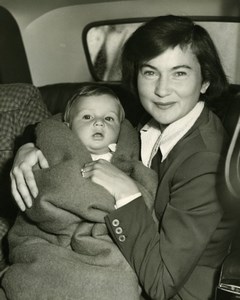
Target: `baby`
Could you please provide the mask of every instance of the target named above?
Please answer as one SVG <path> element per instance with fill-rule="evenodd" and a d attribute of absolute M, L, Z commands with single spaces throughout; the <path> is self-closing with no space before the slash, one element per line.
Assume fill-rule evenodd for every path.
<path fill-rule="evenodd" d="M 120 131 L 121 124 L 125 117 L 125 112 L 118 98 L 112 90 L 104 86 L 100 86 L 88 85 L 79 90 L 69 101 L 66 107 L 64 117 L 64 121 L 90 152 L 93 160 L 96 160 L 101 158 L 110 161 L 112 156 L 112 153 L 116 151 L 116 145 Z"/>
<path fill-rule="evenodd" d="M 118 98 L 111 89 L 98 85 L 85 85 L 70 99 L 66 107 L 63 117 L 58 115 L 43 121 L 36 127 L 36 144 L 41 150 L 48 161 L 49 165 L 48 169 L 37 168 L 34 172 L 39 191 L 37 198 L 33 202 L 33 206 L 19 215 L 9 234 L 9 248 L 11 265 L 5 274 L 2 284 L 8 299 L 15 299 L 21 290 L 22 299 L 56 299 L 68 299 L 139 300 L 141 291 L 136 275 L 108 234 L 104 219 L 107 214 L 114 210 L 115 200 L 104 188 L 85 177 L 82 170 L 85 164 L 92 160 L 101 159 L 107 160 L 133 178 L 138 186 L 148 206 L 152 210 L 158 176 L 152 170 L 146 167 L 138 160 L 139 154 L 138 133 L 125 118 L 124 110 Z M 116 231 L 119 235 L 119 239 L 123 238 L 122 229 L 116 222 Z"/>

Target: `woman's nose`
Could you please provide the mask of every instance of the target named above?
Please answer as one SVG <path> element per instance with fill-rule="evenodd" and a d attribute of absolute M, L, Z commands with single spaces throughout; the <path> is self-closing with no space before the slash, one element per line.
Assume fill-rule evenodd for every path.
<path fill-rule="evenodd" d="M 170 94 L 171 90 L 170 92 L 170 87 L 168 78 L 165 78 L 161 77 L 161 79 L 160 77 L 156 83 L 155 88 L 155 94 L 160 97 L 164 97 Z"/>

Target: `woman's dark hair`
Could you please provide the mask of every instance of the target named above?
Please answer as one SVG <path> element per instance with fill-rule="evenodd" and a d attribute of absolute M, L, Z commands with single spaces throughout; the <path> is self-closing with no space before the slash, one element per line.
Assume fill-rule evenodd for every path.
<path fill-rule="evenodd" d="M 208 32 L 202 27 L 194 23 L 190 18 L 180 16 L 169 15 L 165 16 L 156 17 L 138 28 L 130 37 L 124 45 L 122 56 L 122 78 L 123 82 L 134 94 L 138 96 L 137 87 L 137 77 L 139 69 L 142 63 L 150 60 L 161 54 L 168 49 L 179 46 L 183 49 L 190 45 L 193 52 L 196 56 L 200 65 L 202 74 L 203 82 L 210 81 L 210 85 L 204 95 L 206 101 L 210 100 L 222 94 L 228 87 L 228 82 L 217 52 L 216 48 Z"/>

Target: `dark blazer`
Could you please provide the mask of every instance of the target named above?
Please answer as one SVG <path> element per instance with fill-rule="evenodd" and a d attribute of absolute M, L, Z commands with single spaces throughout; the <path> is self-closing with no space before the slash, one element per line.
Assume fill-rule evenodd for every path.
<path fill-rule="evenodd" d="M 159 184 L 155 204 L 156 215 L 159 221 L 159 227 L 155 224 L 151 215 L 141 197 L 106 216 L 106 223 L 111 234 L 116 243 L 138 276 L 144 289 L 151 299 L 176 299 L 191 300 L 196 299 L 203 300 L 212 299 L 217 278 L 221 264 L 227 253 L 230 244 L 233 221 L 223 214 L 222 204 L 220 200 L 220 193 L 218 188 L 221 187 L 219 172 L 223 157 L 223 150 L 227 144 L 225 132 L 218 117 L 205 107 L 199 118 L 192 127 L 170 152 L 167 158 L 159 167 Z M 123 228 L 121 234 L 121 230 L 115 230 L 119 227 Z"/>

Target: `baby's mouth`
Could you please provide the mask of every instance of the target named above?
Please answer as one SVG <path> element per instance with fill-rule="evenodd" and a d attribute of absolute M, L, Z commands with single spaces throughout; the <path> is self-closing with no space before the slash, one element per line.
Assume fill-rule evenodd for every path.
<path fill-rule="evenodd" d="M 104 137 L 103 133 L 99 132 L 98 132 L 94 134 L 93 133 L 93 138 L 99 140 L 97 139 L 102 139 Z"/>

